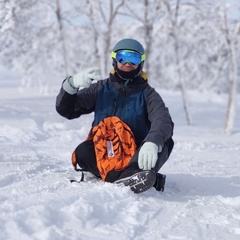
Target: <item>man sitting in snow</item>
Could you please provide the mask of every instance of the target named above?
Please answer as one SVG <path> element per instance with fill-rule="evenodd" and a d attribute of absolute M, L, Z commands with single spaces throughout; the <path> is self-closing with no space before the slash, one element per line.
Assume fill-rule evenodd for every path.
<path fill-rule="evenodd" d="M 107 79 L 100 80 L 100 71 L 94 68 L 90 68 L 79 74 L 66 78 L 63 83 L 60 92 L 57 97 L 56 104 L 56 109 L 59 114 L 69 119 L 77 118 L 84 114 L 95 112 L 92 128 L 86 140 L 77 146 L 72 155 L 72 164 L 76 170 L 78 164 L 83 171 L 88 171 L 107 182 L 116 183 L 120 185 L 129 186 L 132 191 L 136 193 L 143 192 L 154 186 L 158 190 L 163 191 L 165 176 L 158 173 L 160 169 L 167 160 L 172 150 L 174 143 L 172 139 L 173 131 L 173 123 L 167 107 L 160 96 L 148 83 L 146 74 L 142 71 L 145 59 L 145 51 L 142 45 L 137 41 L 133 39 L 121 39 L 114 47 L 112 51 L 113 69 Z M 92 80 L 98 80 L 97 82 L 92 84 Z"/>

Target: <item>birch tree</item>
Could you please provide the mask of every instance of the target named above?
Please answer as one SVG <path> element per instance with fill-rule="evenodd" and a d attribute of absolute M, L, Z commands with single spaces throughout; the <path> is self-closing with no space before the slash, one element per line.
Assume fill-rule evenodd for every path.
<path fill-rule="evenodd" d="M 179 25 L 178 21 L 180 5 L 180 0 L 176 0 L 175 11 L 174 13 L 172 10 L 172 8 L 169 0 L 163 0 L 164 5 L 165 4 L 167 11 L 168 12 L 171 24 L 171 35 L 174 40 L 174 45 L 176 64 L 176 70 L 179 83 L 180 90 L 182 95 L 183 105 L 185 113 L 186 119 L 187 124 L 190 125 L 191 123 L 189 114 L 189 110 L 186 97 L 186 92 L 184 82 L 183 78 L 182 80 L 181 65 L 179 53 L 179 48 L 178 29 Z"/>
<path fill-rule="evenodd" d="M 111 0 L 105 1 L 107 0 L 100 0 L 96 1 L 86 0 L 85 5 L 81 1 L 81 6 L 77 3 L 74 4 L 76 11 L 87 19 L 87 24 L 84 24 L 84 28 L 86 29 L 85 35 L 89 33 L 89 40 L 88 45 L 91 44 L 92 51 L 91 51 L 94 56 L 95 62 L 97 58 L 97 63 L 101 69 L 103 75 L 108 74 L 109 68 L 108 63 L 109 65 L 110 54 L 113 32 L 113 27 L 117 16 L 119 11 L 124 5 L 126 0 L 113 1 Z"/>
<path fill-rule="evenodd" d="M 139 33 L 139 37 L 144 40 L 143 41 L 143 45 L 145 46 L 146 60 L 144 66 L 144 68 L 149 75 L 150 75 L 150 65 L 149 60 L 151 56 L 153 49 L 154 37 L 154 27 L 156 23 L 156 19 L 158 19 L 161 9 L 161 1 L 143 0 L 144 1 L 139 1 L 133 2 L 136 4 L 132 4 L 132 1 L 127 2 L 126 6 L 125 7 L 127 11 L 119 13 L 123 16 L 126 16 L 131 18 L 136 27 L 135 31 Z"/>
<path fill-rule="evenodd" d="M 238 79 L 237 74 L 237 65 L 236 50 L 238 43 L 239 45 L 240 21 L 237 25 L 235 29 L 231 32 L 231 30 L 229 26 L 229 21 L 227 17 L 227 13 L 225 10 L 224 19 L 224 31 L 229 53 L 229 69 L 228 73 L 229 81 L 229 90 L 227 107 L 224 131 L 225 131 L 226 134 L 230 134 L 234 126 L 234 122 L 236 111 L 236 99 L 238 83 L 237 80 Z"/>
<path fill-rule="evenodd" d="M 113 33 L 112 29 L 113 30 L 114 21 L 119 11 L 124 4 L 126 0 L 122 0 L 117 3 L 111 0 L 109 0 L 107 10 L 108 8 L 108 12 L 105 11 L 106 4 L 105 1 L 100 2 L 99 6 L 98 10 L 99 8 L 101 19 L 102 19 L 105 26 L 105 30 L 103 32 L 103 40 L 104 46 L 102 47 L 103 51 L 102 53 L 100 54 L 104 56 L 103 61 L 100 63 L 104 64 L 102 65 L 103 73 L 106 74 L 107 74 L 108 70 L 108 66 L 111 47 L 112 37 Z"/>
<path fill-rule="evenodd" d="M 65 76 L 67 76 L 69 75 L 68 62 L 68 56 L 66 46 L 66 40 L 64 26 L 62 14 L 62 9 L 61 5 L 60 0 L 56 0 L 56 9 L 55 11 L 57 19 L 59 29 L 60 37 L 60 41 L 62 45 L 62 50 L 63 60 L 64 64 Z"/>

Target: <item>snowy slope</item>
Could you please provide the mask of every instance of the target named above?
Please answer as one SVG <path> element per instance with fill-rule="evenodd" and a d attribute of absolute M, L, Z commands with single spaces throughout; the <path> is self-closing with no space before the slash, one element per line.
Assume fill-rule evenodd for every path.
<path fill-rule="evenodd" d="M 22 240 L 60 240 L 111 239 L 120 240 L 186 239 L 200 240 L 204 239 L 217 240 L 222 239 L 234 240 L 240 239 L 240 120 L 238 116 L 233 134 L 228 136 L 223 134 L 223 128 L 226 109 L 226 96 L 210 95 L 206 93 L 189 93 L 190 110 L 193 123 L 191 127 L 186 126 L 179 93 L 164 92 L 159 90 L 168 106 L 175 122 L 175 148 L 169 160 L 160 171 L 167 175 L 167 180 L 165 192 L 158 192 L 152 189 L 141 194 L 135 194 L 126 188 L 121 188 L 109 183 L 97 182 L 91 175 L 87 175 L 88 182 L 71 184 L 67 179 L 75 174 L 70 163 L 71 151 L 86 137 L 92 121 L 92 115 L 85 116 L 80 119 L 70 121 L 62 118 L 55 111 L 55 99 L 57 92 L 48 96 L 40 96 L 31 91 L 23 93 L 19 92 L 13 77 L 2 71 L 0 83 L 0 239 L 9 240 L 15 239 Z"/>

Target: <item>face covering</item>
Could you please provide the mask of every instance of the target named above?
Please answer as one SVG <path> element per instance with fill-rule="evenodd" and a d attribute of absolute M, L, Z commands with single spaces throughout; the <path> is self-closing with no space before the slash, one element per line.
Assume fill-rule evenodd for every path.
<path fill-rule="evenodd" d="M 129 72 L 123 71 L 118 68 L 116 63 L 115 61 L 115 65 L 113 62 L 114 69 L 115 69 L 117 74 L 121 79 L 126 80 L 131 80 L 139 76 L 141 72 L 142 68 L 142 64 L 139 64 L 138 68 Z"/>

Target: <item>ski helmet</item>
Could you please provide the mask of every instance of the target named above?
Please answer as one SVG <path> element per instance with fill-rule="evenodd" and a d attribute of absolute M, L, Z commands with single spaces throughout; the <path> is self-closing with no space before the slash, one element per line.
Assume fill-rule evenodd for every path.
<path fill-rule="evenodd" d="M 141 43 L 134 39 L 130 38 L 125 38 L 127 39 L 123 39 L 118 42 L 117 42 L 112 51 L 113 52 L 117 52 L 121 50 L 129 50 L 137 52 L 141 54 L 141 55 L 145 55 L 145 51 Z M 141 74 L 144 63 L 144 61 L 143 61 L 139 64 L 138 68 L 130 72 L 125 72 L 118 69 L 116 59 L 113 58 L 113 66 L 120 78 L 121 78 L 124 80 L 132 79 L 140 75 Z"/>
<path fill-rule="evenodd" d="M 146 53 L 145 52 L 143 47 L 137 40 L 129 38 L 125 39 L 123 39 L 118 42 L 117 42 L 112 51 L 115 52 L 116 52 L 120 50 L 130 50 L 138 52 L 142 54 Z"/>

